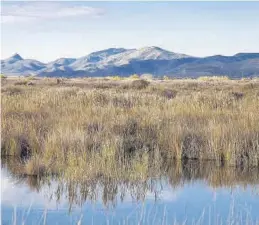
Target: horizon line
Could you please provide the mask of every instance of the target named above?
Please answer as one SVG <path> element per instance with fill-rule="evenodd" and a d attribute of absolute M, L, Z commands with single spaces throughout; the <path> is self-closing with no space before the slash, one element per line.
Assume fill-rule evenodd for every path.
<path fill-rule="evenodd" d="M 229 55 L 217 54 L 202 56 L 197 56 L 186 54 L 188 53 L 176 52 L 157 46 L 152 45 L 150 46 L 145 46 L 138 48 L 133 48 L 117 47 L 113 47 L 96 50 L 84 55 L 77 57 L 60 57 L 50 61 L 45 62 L 45 63 L 53 62 L 54 61 L 58 59 L 78 59 L 82 57 L 84 57 L 93 53 L 96 53 L 102 51 L 106 51 L 112 49 L 125 49 L 126 51 L 131 50 L 139 50 L 145 48 L 158 48 L 162 50 L 170 52 L 170 53 L 181 54 L 188 55 L 186 56 L 197 58 L 204 58 L 216 56 L 231 57 L 232 57 L 239 54 L 255 54 L 259 53 L 259 52 L 244 52 L 246 51 L 238 52 L 234 53 L 236 54 Z M 1 61 L 4 60 L 14 57 L 16 55 L 20 56 L 22 59 L 23 60 L 34 60 L 42 62 L 44 62 L 44 61 L 38 59 L 32 58 L 26 58 L 22 57 L 20 53 L 16 52 L 10 56 L 6 58 L 2 58 L 2 53 L 1 56 Z"/>

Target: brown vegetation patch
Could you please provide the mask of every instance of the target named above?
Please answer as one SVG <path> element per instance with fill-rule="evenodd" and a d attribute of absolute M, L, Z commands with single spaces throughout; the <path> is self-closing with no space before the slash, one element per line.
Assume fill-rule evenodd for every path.
<path fill-rule="evenodd" d="M 177 91 L 169 89 L 166 89 L 161 91 L 161 96 L 167 98 L 168 99 L 172 99 L 176 97 L 177 93 Z"/>
<path fill-rule="evenodd" d="M 144 89 L 148 87 L 150 83 L 151 82 L 149 82 L 145 80 L 139 79 L 141 80 L 136 80 L 132 81 L 131 86 L 131 88 L 141 90 L 139 89 Z"/>
<path fill-rule="evenodd" d="M 240 92 L 232 92 L 232 94 L 235 100 L 239 100 L 243 98 L 244 97 L 244 93 Z"/>

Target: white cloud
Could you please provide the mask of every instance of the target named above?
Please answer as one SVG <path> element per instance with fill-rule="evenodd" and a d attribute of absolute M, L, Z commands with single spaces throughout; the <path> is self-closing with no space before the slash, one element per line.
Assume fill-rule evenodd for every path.
<path fill-rule="evenodd" d="M 79 16 L 91 18 L 95 17 L 99 17 L 104 14 L 104 10 L 100 8 L 97 8 L 86 6 L 83 4 L 74 4 L 62 2 L 31 2 L 21 3 L 17 2 L 14 4 L 2 4 L 1 23 L 12 23 L 23 22 L 52 19 L 68 18 L 75 17 L 79 17 Z"/>

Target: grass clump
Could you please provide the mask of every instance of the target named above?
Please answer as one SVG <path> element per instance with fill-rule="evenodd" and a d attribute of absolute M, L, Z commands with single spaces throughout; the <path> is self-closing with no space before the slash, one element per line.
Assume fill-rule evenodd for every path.
<path fill-rule="evenodd" d="M 31 159 L 26 162 L 24 170 L 25 174 L 33 176 L 41 176 L 45 174 L 46 174 L 46 169 L 45 165 L 43 165 L 41 160 L 37 157 L 32 157 Z"/>

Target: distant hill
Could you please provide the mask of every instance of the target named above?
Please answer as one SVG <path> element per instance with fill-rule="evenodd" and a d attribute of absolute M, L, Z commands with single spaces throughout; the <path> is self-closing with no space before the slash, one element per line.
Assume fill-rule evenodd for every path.
<path fill-rule="evenodd" d="M 222 75 L 226 75 L 233 78 L 259 76 L 259 53 L 241 53 L 231 56 L 216 55 L 207 57 L 196 57 L 178 53 L 171 52 L 154 46 L 137 49 L 111 48 L 95 52 L 79 58 L 61 58 L 48 63 L 44 63 L 31 59 L 23 59 L 19 54 L 15 54 L 9 58 L 1 60 L 1 72 L 6 75 L 31 75 L 56 77 L 101 76 L 113 75 L 124 76 L 128 76 L 132 74 L 142 74 L 149 73 L 155 76 L 161 76 L 165 75 L 175 77 L 190 77 Z"/>

